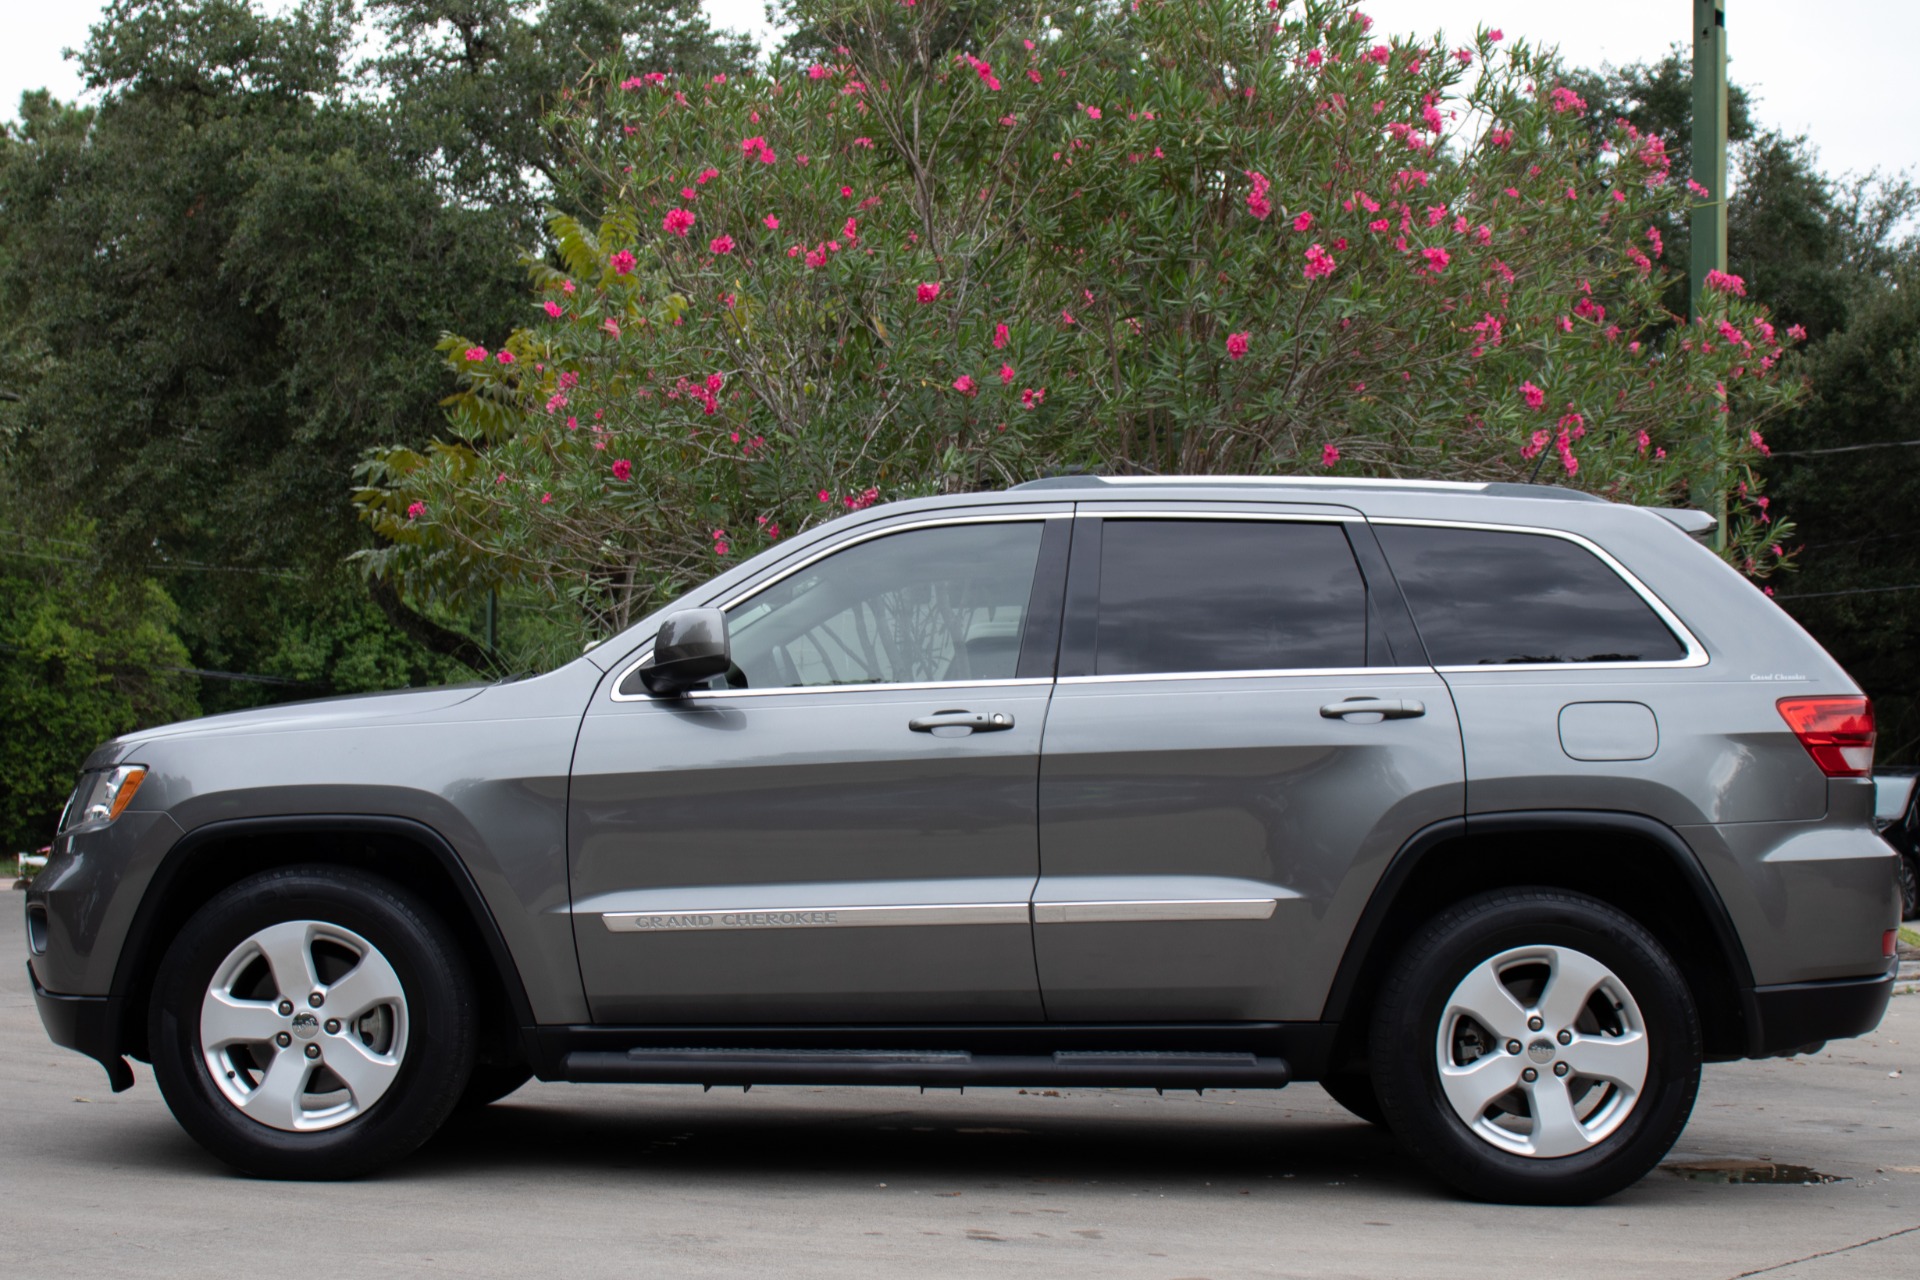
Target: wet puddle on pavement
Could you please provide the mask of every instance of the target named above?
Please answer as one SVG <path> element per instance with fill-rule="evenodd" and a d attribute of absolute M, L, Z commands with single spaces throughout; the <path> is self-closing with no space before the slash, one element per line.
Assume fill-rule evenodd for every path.
<path fill-rule="evenodd" d="M 1730 1157 L 1667 1162 L 1660 1167 L 1687 1180 L 1714 1183 L 1739 1184 L 1818 1185 L 1850 1180 L 1844 1176 L 1825 1174 L 1806 1166 L 1748 1158 Z"/>

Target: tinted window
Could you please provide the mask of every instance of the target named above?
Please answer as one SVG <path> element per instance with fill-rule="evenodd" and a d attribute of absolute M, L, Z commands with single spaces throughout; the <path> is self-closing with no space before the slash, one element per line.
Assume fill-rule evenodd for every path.
<path fill-rule="evenodd" d="M 1665 661 L 1684 657 L 1683 646 L 1640 596 L 1600 559 L 1573 542 L 1545 535 L 1409 526 L 1375 526 L 1434 664 L 1443 666 L 1550 662 Z"/>
<path fill-rule="evenodd" d="M 1107 520 L 1103 527 L 1095 669 L 1098 675 L 1365 666 L 1366 638 L 1365 587 L 1343 530 L 1339 524 L 1260 521 Z"/>
<path fill-rule="evenodd" d="M 1043 530 L 1040 521 L 956 525 L 909 531 L 874 539 L 829 556 L 759 592 L 728 612 L 733 658 L 751 688 L 996 679 L 1013 679 Z"/>

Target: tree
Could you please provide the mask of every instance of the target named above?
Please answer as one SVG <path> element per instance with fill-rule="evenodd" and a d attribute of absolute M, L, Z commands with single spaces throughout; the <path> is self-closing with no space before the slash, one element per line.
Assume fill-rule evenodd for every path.
<path fill-rule="evenodd" d="M 338 649 L 344 669 L 310 673 L 323 688 L 354 687 L 363 669 L 419 676 L 446 670 L 419 650 L 419 639 L 484 662 L 466 636 L 339 571 L 341 560 L 366 541 L 346 494 L 349 466 L 369 444 L 426 441 L 453 380 L 417 352 L 454 326 L 502 336 L 525 314 L 518 256 L 539 249 L 553 141 L 539 120 L 592 57 L 615 52 L 685 68 L 734 67 L 747 48 L 710 30 L 690 0 L 379 0 L 380 55 L 363 64 L 358 49 L 372 31 L 345 0 L 305 0 L 277 14 L 241 0 L 112 0 L 79 59 L 100 106 L 80 111 L 32 94 L 0 145 L 0 437 L 50 508 L 88 516 L 112 563 L 164 578 L 185 610 L 180 624 L 199 665 L 261 674 L 274 668 L 289 618 L 361 619 L 377 600 L 404 631 L 387 627 L 372 667 Z M 268 694 L 275 686 L 231 683 L 207 691 L 210 706 Z"/>
<path fill-rule="evenodd" d="M 1766 573 L 1775 531 L 1756 506 L 1762 422 L 1794 394 L 1776 375 L 1782 339 L 1732 276 L 1720 281 L 1710 320 L 1655 349 L 1642 338 L 1666 323 L 1657 225 L 1685 205 L 1658 140 L 1617 125 L 1613 166 L 1588 164 L 1581 101 L 1534 50 L 1501 51 L 1489 33 L 1459 50 L 1375 38 L 1349 5 L 1315 0 L 1276 18 L 1256 0 L 1091 5 L 1045 23 L 1006 20 L 969 52 L 897 37 L 897 4 L 797 3 L 794 12 L 847 41 L 831 59 L 722 84 L 614 69 L 577 91 L 558 120 L 598 216 L 553 219 L 561 266 L 532 263 L 537 319 L 498 345 L 452 335 L 439 348 L 459 384 L 443 441 L 369 454 L 359 502 L 385 546 L 368 557 L 375 572 L 418 598 L 510 584 L 573 606 L 585 636 L 611 630 L 695 578 L 832 511 L 889 497 L 990 486 L 1068 466 L 1147 471 L 1312 471 L 1560 481 L 1630 500 L 1728 507 L 1736 562 Z M 925 0 L 905 20 L 937 33 L 948 14 Z M 1440 108 L 1458 93 L 1483 132 Z"/>
<path fill-rule="evenodd" d="M 185 718 L 197 713 L 187 653 L 174 634 L 175 608 L 157 581 L 118 574 L 91 539 L 88 524 L 75 518 L 52 524 L 19 521 L 17 507 L 0 507 L 0 706 L 7 707 L 7 728 L 0 735 L 0 849 L 38 848 L 51 839 L 61 805 L 72 788 L 80 761 L 98 742 L 142 725 Z"/>

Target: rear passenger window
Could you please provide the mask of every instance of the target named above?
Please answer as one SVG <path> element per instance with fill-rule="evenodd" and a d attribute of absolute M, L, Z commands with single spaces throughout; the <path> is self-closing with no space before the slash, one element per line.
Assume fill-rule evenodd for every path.
<path fill-rule="evenodd" d="M 1647 604 L 1610 566 L 1576 543 L 1548 535 L 1384 524 L 1375 527 L 1434 665 L 1443 666 L 1679 660 L 1686 655 L 1683 645 Z"/>
<path fill-rule="evenodd" d="M 1336 523 L 1309 523 L 1108 519 L 1103 525 L 1095 672 L 1104 675 L 1366 666 L 1366 601 L 1363 581 L 1342 527 Z"/>

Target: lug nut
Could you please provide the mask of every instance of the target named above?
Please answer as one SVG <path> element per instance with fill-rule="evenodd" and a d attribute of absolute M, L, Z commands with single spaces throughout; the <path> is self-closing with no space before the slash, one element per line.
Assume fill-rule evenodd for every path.
<path fill-rule="evenodd" d="M 290 1015 L 293 1011 L 293 1006 L 291 1001 L 283 999 L 278 1006 L 278 1012 L 283 1016 Z"/>
<path fill-rule="evenodd" d="M 1537 1031 L 1541 1030 L 1544 1025 L 1543 1019 L 1537 1015 L 1529 1018 L 1528 1025 L 1530 1030 Z"/>
<path fill-rule="evenodd" d="M 291 1037 L 289 1033 L 283 1031 L 275 1035 L 275 1043 L 281 1047 L 285 1047 L 289 1045 L 291 1041 Z"/>
<path fill-rule="evenodd" d="M 1536 1081 L 1538 1077 L 1538 1072 L 1532 1068 L 1528 1068 L 1523 1071 L 1523 1080 L 1529 1083 Z"/>
<path fill-rule="evenodd" d="M 317 991 L 310 994 L 308 1001 L 310 1007 L 317 1008 L 321 1007 L 324 1002 L 324 995 Z"/>
<path fill-rule="evenodd" d="M 310 1059 L 316 1059 L 320 1057 L 321 1052 L 320 1047 L 316 1044 L 308 1044 L 305 1049 L 305 1055 Z"/>
<path fill-rule="evenodd" d="M 1517 1040 L 1511 1040 L 1507 1042 L 1506 1050 L 1511 1055 L 1518 1055 L 1522 1050 L 1521 1042 Z"/>
<path fill-rule="evenodd" d="M 1558 1043 L 1564 1046 L 1570 1044 L 1573 1037 L 1569 1030 L 1562 1030 L 1557 1035 Z"/>
<path fill-rule="evenodd" d="M 341 1022 L 337 1019 L 328 1019 L 325 1025 L 325 1029 L 328 1034 L 338 1034 L 341 1028 Z"/>
<path fill-rule="evenodd" d="M 1564 1077 L 1568 1074 L 1569 1068 L 1567 1063 L 1563 1062 L 1557 1062 L 1554 1067 L 1554 1072 L 1557 1077 Z"/>

